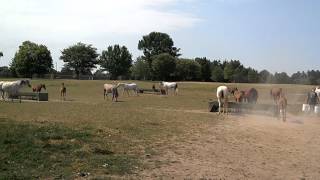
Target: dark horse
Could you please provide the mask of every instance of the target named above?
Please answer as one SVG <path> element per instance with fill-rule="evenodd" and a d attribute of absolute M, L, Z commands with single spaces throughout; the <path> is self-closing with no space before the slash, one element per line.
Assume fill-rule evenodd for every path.
<path fill-rule="evenodd" d="M 256 105 L 258 97 L 258 92 L 255 88 L 251 88 L 245 91 L 244 92 L 243 101 L 249 103 L 255 103 Z"/>
<path fill-rule="evenodd" d="M 33 92 L 41 92 L 41 90 L 42 88 L 46 90 L 45 84 L 39 84 L 37 85 L 32 87 Z"/>

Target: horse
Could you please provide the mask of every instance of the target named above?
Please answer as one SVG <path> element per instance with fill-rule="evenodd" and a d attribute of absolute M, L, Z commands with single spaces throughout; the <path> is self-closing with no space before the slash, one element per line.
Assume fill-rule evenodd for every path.
<path fill-rule="evenodd" d="M 318 85 L 315 89 L 316 95 L 317 93 L 318 98 L 320 98 L 320 87 Z"/>
<path fill-rule="evenodd" d="M 233 93 L 236 103 L 238 103 L 238 106 L 234 109 L 236 109 L 236 112 L 240 112 L 240 105 L 239 103 L 243 102 L 243 100 L 245 92 L 243 91 L 238 90 L 237 88 L 233 88 L 230 92 L 231 92 L 232 95 Z"/>
<path fill-rule="evenodd" d="M 244 92 L 243 101 L 248 103 L 252 103 L 256 104 L 257 102 L 258 96 L 258 92 L 255 88 L 251 88 L 245 91 Z"/>
<path fill-rule="evenodd" d="M 2 84 L 6 81 L 0 81 L 0 90 L 2 99 L 4 99 L 4 91 L 2 89 Z"/>
<path fill-rule="evenodd" d="M 138 97 L 138 93 L 139 89 L 136 83 L 118 83 L 118 87 L 122 86 L 123 88 L 123 96 L 126 91 L 127 93 L 128 97 L 130 95 L 129 92 L 131 89 Z"/>
<path fill-rule="evenodd" d="M 107 101 L 108 99 L 108 93 L 112 93 L 112 101 L 115 99 L 116 102 L 118 97 L 118 92 L 117 88 L 119 87 L 119 83 L 118 85 L 110 84 L 105 84 L 103 85 L 104 89 L 104 100 L 107 95 Z"/>
<path fill-rule="evenodd" d="M 161 82 L 160 81 L 159 86 L 161 90 L 165 90 L 166 93 L 164 94 L 168 95 L 168 89 L 173 89 L 174 91 L 174 95 L 177 95 L 178 93 L 178 84 L 175 82 Z"/>
<path fill-rule="evenodd" d="M 275 104 L 279 103 L 278 102 L 278 98 L 279 100 L 281 93 L 282 95 L 282 88 L 273 88 L 270 90 L 270 94 L 273 99 Z"/>
<path fill-rule="evenodd" d="M 65 100 L 66 94 L 66 88 L 64 84 L 64 83 L 61 84 L 60 93 L 60 99 L 61 99 Z"/>
<path fill-rule="evenodd" d="M 282 117 L 283 122 L 287 121 L 286 120 L 286 112 L 287 104 L 287 100 L 283 93 L 281 93 L 278 100 L 277 107 L 278 112 L 277 113 L 279 114 L 278 118 Z"/>
<path fill-rule="evenodd" d="M 37 85 L 32 87 L 33 92 L 41 92 L 42 88 L 46 90 L 46 88 L 45 84 L 39 84 Z"/>
<path fill-rule="evenodd" d="M 220 114 L 222 110 L 224 112 L 222 113 L 227 113 L 228 115 L 228 93 L 229 95 L 228 87 L 224 86 L 219 86 L 216 93 L 219 105 L 219 114 Z M 223 105 L 223 109 L 221 109 L 222 107 Z M 223 103 L 222 101 L 223 99 Z"/>
<path fill-rule="evenodd" d="M 4 95 L 6 94 L 8 98 L 9 97 L 11 96 L 11 98 L 12 102 L 13 100 L 13 96 L 18 94 L 19 91 L 22 87 L 26 86 L 31 87 L 30 82 L 29 80 L 17 80 L 19 81 L 3 82 L 1 84 L 1 90 L 3 93 L 2 92 L 2 97 L 5 101 L 5 99 Z"/>

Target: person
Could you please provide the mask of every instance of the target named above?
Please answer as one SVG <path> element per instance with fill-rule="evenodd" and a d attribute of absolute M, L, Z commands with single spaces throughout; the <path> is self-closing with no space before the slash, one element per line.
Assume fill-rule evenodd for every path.
<path fill-rule="evenodd" d="M 315 88 L 312 88 L 310 92 L 308 92 L 306 104 L 307 103 L 310 107 L 311 112 L 315 111 L 314 110 L 315 105 L 317 105 L 319 101 L 319 99 L 315 91 Z"/>

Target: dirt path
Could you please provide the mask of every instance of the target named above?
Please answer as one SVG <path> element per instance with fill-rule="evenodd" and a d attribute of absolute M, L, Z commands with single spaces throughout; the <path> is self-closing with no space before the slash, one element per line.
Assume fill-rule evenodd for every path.
<path fill-rule="evenodd" d="M 156 150 L 161 153 L 146 158 L 146 162 L 153 165 L 143 171 L 141 175 L 143 179 L 198 179 L 202 178 L 207 179 L 318 179 L 320 176 L 320 118 L 312 117 L 307 118 L 290 116 L 288 118 L 288 122 L 285 123 L 270 117 L 255 116 L 251 115 L 238 117 L 230 115 L 227 119 L 221 120 L 214 126 L 207 124 L 203 124 L 200 131 L 191 129 L 189 134 L 179 140 L 172 140 L 171 145 L 163 146 L 159 145 Z"/>

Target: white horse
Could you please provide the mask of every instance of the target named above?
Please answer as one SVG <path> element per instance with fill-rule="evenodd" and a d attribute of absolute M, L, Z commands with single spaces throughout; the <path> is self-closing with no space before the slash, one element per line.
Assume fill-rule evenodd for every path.
<path fill-rule="evenodd" d="M 7 95 L 7 97 L 11 96 L 12 100 L 13 102 L 13 98 L 12 96 L 17 95 L 20 89 L 25 86 L 31 87 L 30 82 L 29 80 L 17 80 L 19 81 L 3 82 L 2 81 L 1 88 L 2 93 L 3 91 L 2 96 L 2 97 L 5 101 L 5 97 L 3 96 Z"/>
<path fill-rule="evenodd" d="M 4 91 L 2 89 L 2 84 L 6 81 L 0 81 L 0 91 L 2 99 L 4 99 Z"/>
<path fill-rule="evenodd" d="M 178 93 L 178 86 L 176 82 L 160 82 L 159 85 L 160 89 L 164 89 L 166 93 L 167 96 L 168 94 L 168 89 L 173 89 L 174 91 L 174 95 L 177 95 Z"/>
<path fill-rule="evenodd" d="M 104 100 L 107 95 L 107 101 L 108 99 L 108 93 L 112 93 L 112 99 L 113 101 L 115 97 L 116 101 L 117 101 L 118 94 L 117 91 L 118 85 L 110 84 L 105 84 L 103 85 L 104 89 Z"/>
<path fill-rule="evenodd" d="M 138 97 L 138 93 L 139 89 L 137 84 L 135 83 L 118 83 L 119 88 L 121 85 L 123 88 L 123 95 L 126 91 L 128 96 L 130 95 L 129 91 L 132 90 Z"/>
<path fill-rule="evenodd" d="M 318 98 L 320 98 L 320 87 L 318 85 L 315 90 L 316 95 L 317 93 Z"/>
<path fill-rule="evenodd" d="M 220 114 L 222 110 L 223 112 L 224 113 L 228 113 L 228 96 L 229 94 L 228 87 L 224 86 L 219 86 L 217 89 L 217 95 L 219 106 L 219 114 Z M 223 105 L 223 109 L 221 109 L 222 107 Z M 223 99 L 223 103 L 222 101 Z"/>

